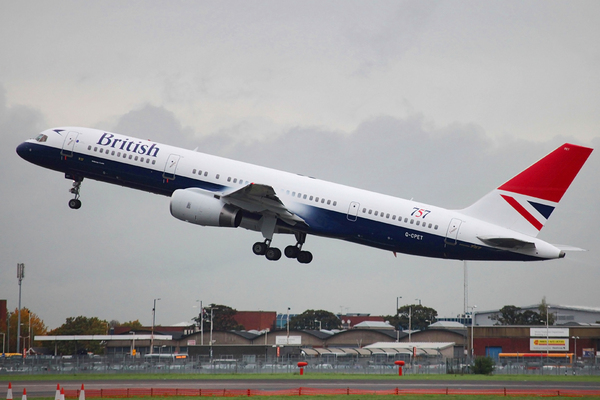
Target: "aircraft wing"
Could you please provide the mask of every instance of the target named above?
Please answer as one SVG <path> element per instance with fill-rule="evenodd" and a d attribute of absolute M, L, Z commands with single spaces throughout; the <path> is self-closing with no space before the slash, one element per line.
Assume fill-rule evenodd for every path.
<path fill-rule="evenodd" d="M 268 185 L 251 183 L 240 189 L 222 195 L 221 199 L 226 202 L 246 210 L 254 213 L 269 214 L 277 217 L 290 225 L 294 225 L 299 222 L 307 224 L 302 218 L 289 210 L 277 196 L 273 187 Z"/>
<path fill-rule="evenodd" d="M 481 236 L 477 236 L 480 240 L 489 245 L 497 247 L 512 249 L 518 249 L 535 248 L 535 243 L 509 237 L 501 237 Z"/>

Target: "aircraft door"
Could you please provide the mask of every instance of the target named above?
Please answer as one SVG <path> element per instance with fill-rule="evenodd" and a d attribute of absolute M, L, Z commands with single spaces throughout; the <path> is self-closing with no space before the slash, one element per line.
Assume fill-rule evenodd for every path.
<path fill-rule="evenodd" d="M 179 155 L 171 154 L 168 158 L 165 167 L 163 175 L 163 178 L 172 180 L 175 179 L 175 175 L 178 164 L 179 161 L 181 157 Z"/>
<path fill-rule="evenodd" d="M 360 205 L 358 202 L 351 202 L 348 211 L 347 218 L 348 220 L 353 222 L 357 220 L 357 216 L 359 211 Z"/>
<path fill-rule="evenodd" d="M 445 240 L 444 240 L 446 244 L 451 245 L 456 245 L 459 231 L 462 221 L 459 219 L 453 218 L 450 222 L 447 231 Z"/>
<path fill-rule="evenodd" d="M 61 154 L 62 156 L 71 157 L 73 156 L 74 147 L 78 140 L 77 139 L 80 134 L 80 133 L 72 131 L 69 131 L 67 134 L 63 143 L 63 148 L 62 146 Z"/>

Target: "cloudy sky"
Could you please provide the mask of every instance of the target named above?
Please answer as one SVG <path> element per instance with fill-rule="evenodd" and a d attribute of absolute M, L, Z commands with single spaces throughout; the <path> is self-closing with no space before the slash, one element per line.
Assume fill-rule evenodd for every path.
<path fill-rule="evenodd" d="M 116 1 L 86 2 L 58 1 L 0 2 L 0 94 L 1 180 L 0 295 L 13 310 L 18 302 L 16 263 L 26 263 L 22 302 L 54 329 L 68 317 L 81 315 L 151 324 L 152 299 L 159 298 L 156 323 L 165 325 L 187 321 L 197 314 L 196 300 L 229 305 L 240 310 L 303 311 L 309 308 L 378 315 L 394 313 L 397 295 L 403 304 L 419 302 L 438 310 L 441 316 L 455 316 L 463 311 L 463 263 L 406 256 L 332 240 L 309 237 L 306 246 L 316 257 L 308 266 L 283 258 L 277 263 L 252 255 L 251 244 L 262 238 L 258 232 L 197 227 L 170 217 L 168 198 L 86 180 L 82 190 L 83 207 L 78 212 L 67 208 L 71 183 L 60 174 L 28 164 L 16 155 L 15 146 L 42 130 L 57 126 L 88 126 L 131 135 L 320 178 L 450 208 L 464 208 L 564 142 L 600 148 L 600 20 L 599 1 L 255 1 Z M 468 262 L 470 303 L 485 311 L 511 304 L 522 306 L 539 303 L 544 295 L 553 304 L 600 307 L 598 251 L 600 156 L 595 151 L 539 237 L 547 241 L 591 249 L 557 261 L 532 263 Z M 275 242 L 281 249 L 294 240 L 278 236 Z"/>

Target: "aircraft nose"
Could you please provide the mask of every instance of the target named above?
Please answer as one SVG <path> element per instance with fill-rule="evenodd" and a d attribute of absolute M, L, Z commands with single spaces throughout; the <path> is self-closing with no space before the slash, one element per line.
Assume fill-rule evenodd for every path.
<path fill-rule="evenodd" d="M 30 144 L 26 142 L 24 142 L 17 146 L 16 151 L 18 155 L 22 158 L 26 160 L 28 160 L 32 149 Z"/>

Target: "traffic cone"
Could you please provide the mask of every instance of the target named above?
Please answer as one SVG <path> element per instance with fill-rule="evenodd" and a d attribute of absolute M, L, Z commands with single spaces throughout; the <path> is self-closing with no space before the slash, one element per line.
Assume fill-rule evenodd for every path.
<path fill-rule="evenodd" d="M 8 387 L 6 399 L 8 400 L 12 400 L 13 399 L 12 386 L 10 382 L 9 381 Z"/>
<path fill-rule="evenodd" d="M 65 398 L 64 387 L 61 387 L 60 396 L 60 400 L 65 400 Z"/>
<path fill-rule="evenodd" d="M 24 387 L 23 391 L 22 400 L 27 400 L 27 397 L 26 390 Z"/>
<path fill-rule="evenodd" d="M 54 400 L 60 400 L 60 384 L 57 384 L 57 388 L 55 394 L 55 396 Z"/>
<path fill-rule="evenodd" d="M 85 397 L 84 384 L 82 384 L 81 389 L 79 396 L 79 400 L 85 400 Z"/>

